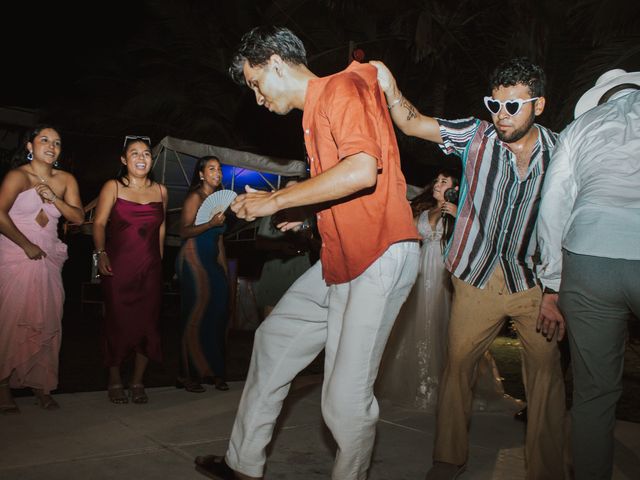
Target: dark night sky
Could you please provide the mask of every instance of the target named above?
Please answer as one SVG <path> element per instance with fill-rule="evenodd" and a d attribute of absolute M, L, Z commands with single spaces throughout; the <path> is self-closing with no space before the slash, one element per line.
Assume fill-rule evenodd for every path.
<path fill-rule="evenodd" d="M 40 108 L 47 105 L 54 96 L 72 96 L 75 80 L 85 74 L 87 61 L 118 54 L 126 44 L 135 27 L 135 22 L 143 21 L 134 14 L 134 6 L 124 9 L 115 2 L 88 3 L 96 10 L 91 14 L 82 11 L 77 2 L 49 2 L 46 6 L 23 1 L 14 7 L 11 17 L 6 17 L 1 31 L 5 69 L 3 76 L 8 87 L 1 90 L 1 104 L 32 108 Z M 11 18 L 15 21 L 5 21 Z"/>
<path fill-rule="evenodd" d="M 507 56 L 534 51 L 544 57 L 551 86 L 547 110 L 540 122 L 560 130 L 567 122 L 567 114 L 579 94 L 609 65 L 606 42 L 615 47 L 616 38 L 608 38 L 614 26 L 638 12 L 637 0 L 611 0 L 604 2 L 585 0 L 582 4 L 601 5 L 602 12 L 587 11 L 571 32 L 564 25 L 581 13 L 551 0 L 502 2 L 495 0 L 473 3 L 477 6 L 490 5 L 484 13 L 485 31 L 455 31 L 455 42 L 433 46 L 433 50 L 446 47 L 455 60 L 445 57 L 419 62 L 412 59 L 416 46 L 409 48 L 401 42 L 413 42 L 419 31 L 419 22 L 396 11 L 396 4 L 422 9 L 421 2 L 370 0 L 371 11 L 347 15 L 328 8 L 329 4 L 365 4 L 361 2 L 239 0 L 229 1 L 186 0 L 173 4 L 167 0 L 136 0 L 127 2 L 21 2 L 13 5 L 11 14 L 4 14 L 0 35 L 3 63 L 3 87 L 0 91 L 0 105 L 50 110 L 63 119 L 64 154 L 74 158 L 75 173 L 88 176 L 94 170 L 95 183 L 103 179 L 117 153 L 123 133 L 150 134 L 155 142 L 167 134 L 237 148 L 246 148 L 282 157 L 303 158 L 302 140 L 299 130 L 299 111 L 281 119 L 255 106 L 250 92 L 234 87 L 219 71 L 203 62 L 197 69 L 185 70 L 205 77 L 204 82 L 221 85 L 217 91 L 195 86 L 194 91 L 210 95 L 199 104 L 184 98 L 189 92 L 172 92 L 173 85 L 193 78 L 173 78 L 168 87 L 166 100 L 153 111 L 171 110 L 156 126 L 158 116 L 140 115 L 137 122 L 112 120 L 111 125 L 81 124 L 85 117 L 94 119 L 117 109 L 118 92 L 108 98 L 97 81 L 89 85 L 96 90 L 82 91 L 79 84 L 100 72 L 102 66 L 136 64 L 126 49 L 141 39 L 159 40 L 151 32 L 168 32 L 164 46 L 170 49 L 171 35 L 192 27 L 197 34 L 194 43 L 210 42 L 198 50 L 200 58 L 224 55 L 253 21 L 264 18 L 289 26 L 301 35 L 314 61 L 313 68 L 319 74 L 332 73 L 346 66 L 346 55 L 340 51 L 334 56 L 324 55 L 353 39 L 367 39 L 365 49 L 370 58 L 383 58 L 392 67 L 404 90 L 420 110 L 435 114 L 438 79 L 445 87 L 446 95 L 439 106 L 447 116 L 486 115 L 481 100 L 488 71 Z M 412 139 L 399 138 L 405 174 L 415 184 L 425 183 L 439 158 L 437 150 Z M 159 12 L 169 11 L 178 4 L 205 14 L 188 17 L 201 23 L 166 27 Z M 416 28 L 394 44 L 377 41 L 389 35 L 385 18 L 393 16 Z M 639 41 L 618 49 L 628 54 L 620 66 L 640 71 Z M 473 52 L 474 40 L 494 41 L 474 56 L 456 50 L 460 45 Z M 199 109 L 200 134 L 187 122 Z M 427 39 L 427 47 L 447 36 L 434 31 Z M 117 75 L 136 77 L 146 71 L 121 69 Z M 583 43 L 578 46 L 562 36 L 577 34 Z M 224 109 L 215 104 L 218 97 L 231 97 Z M 475 17 L 465 24 L 471 30 L 484 19 Z M 530 19 L 521 7 L 533 8 L 538 17 Z M 632 33 L 627 20 L 625 35 L 638 35 L 638 23 Z M 67 129 L 70 118 L 63 118 L 68 106 L 74 125 Z M 137 88 L 143 92 L 148 80 L 143 77 Z M 113 89 L 119 88 L 118 78 L 112 78 Z M 461 69 L 471 64 L 471 74 Z M 188 55 L 175 61 L 190 61 Z M 466 34 L 472 41 L 463 45 Z M 590 28 L 599 29 L 596 34 L 589 33 Z M 110 163 L 100 171 L 100 163 Z M 571 84 L 576 78 L 583 83 Z M 212 138 L 204 138 L 210 130 Z"/>

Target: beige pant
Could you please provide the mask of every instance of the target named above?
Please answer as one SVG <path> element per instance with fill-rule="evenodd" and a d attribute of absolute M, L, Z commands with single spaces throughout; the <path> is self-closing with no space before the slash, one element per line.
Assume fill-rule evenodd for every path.
<path fill-rule="evenodd" d="M 253 477 L 262 477 L 266 458 L 266 448 L 271 439 L 276 421 L 292 380 L 324 347 L 325 353 L 324 377 L 321 405 L 323 417 L 338 446 L 332 476 L 333 480 L 363 480 L 367 477 L 375 436 L 379 410 L 373 388 L 383 350 L 396 317 L 416 278 L 419 260 L 418 242 L 401 242 L 392 245 L 362 274 L 350 282 L 327 286 L 323 279 L 320 262 L 316 263 L 293 284 L 256 332 L 251 363 L 226 455 L 226 461 L 234 470 Z"/>
<path fill-rule="evenodd" d="M 565 396 L 564 383 L 561 371 L 559 350 L 555 341 L 548 342 L 543 335 L 535 330 L 542 292 L 538 286 L 522 292 L 510 294 L 506 286 L 502 269 L 497 266 L 484 289 L 476 288 L 454 277 L 454 292 L 448 338 L 449 342 L 447 363 L 443 375 L 439 398 L 434 460 L 460 465 L 468 460 L 468 431 L 473 397 L 471 388 L 474 382 L 474 372 L 479 359 L 495 339 L 507 317 L 513 318 L 522 347 L 523 376 L 528 406 L 528 417 L 525 452 L 527 461 L 527 480 L 554 480 L 563 478 L 563 433 L 565 413 Z"/>

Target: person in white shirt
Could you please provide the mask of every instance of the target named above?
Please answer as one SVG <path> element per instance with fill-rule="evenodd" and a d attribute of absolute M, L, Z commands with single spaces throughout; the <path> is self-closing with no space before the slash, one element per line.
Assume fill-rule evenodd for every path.
<path fill-rule="evenodd" d="M 550 341 L 557 333 L 558 340 L 564 335 L 566 322 L 571 351 L 574 382 L 572 417 L 572 444 L 576 479 L 611 479 L 613 466 L 615 410 L 622 391 L 622 379 L 627 323 L 630 316 L 640 317 L 640 73 L 617 69 L 606 72 L 579 100 L 575 109 L 575 120 L 561 133 L 546 175 L 537 226 L 542 258 L 538 272 L 544 291 L 538 327 Z"/>

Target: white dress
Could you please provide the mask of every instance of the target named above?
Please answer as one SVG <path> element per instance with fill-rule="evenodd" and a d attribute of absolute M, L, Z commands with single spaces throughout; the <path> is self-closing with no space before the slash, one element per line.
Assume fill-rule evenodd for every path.
<path fill-rule="evenodd" d="M 418 229 L 423 241 L 420 258 L 420 268 L 416 282 L 398 316 L 385 350 L 376 386 L 376 396 L 404 406 L 434 412 L 437 405 L 438 389 L 447 351 L 447 336 L 452 290 L 449 272 L 444 267 L 441 243 L 443 232 L 442 220 L 437 221 L 435 232 L 429 224 L 428 211 L 424 211 L 418 219 Z M 491 356 L 487 351 L 478 364 L 478 377 L 474 391 L 474 410 L 500 410 L 507 409 L 516 411 L 525 404 L 505 395 L 497 369 Z"/>

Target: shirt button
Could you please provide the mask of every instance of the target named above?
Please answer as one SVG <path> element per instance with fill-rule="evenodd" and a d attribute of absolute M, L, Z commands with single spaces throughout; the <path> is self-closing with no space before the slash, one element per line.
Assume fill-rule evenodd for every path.
<path fill-rule="evenodd" d="M 310 157 L 310 161 L 313 162 L 314 161 L 314 157 Z"/>
<path fill-rule="evenodd" d="M 304 133 L 307 135 L 311 132 L 310 131 L 309 129 L 305 129 Z"/>
<path fill-rule="evenodd" d="M 323 241 L 322 246 L 323 247 L 325 247 L 325 243 Z"/>

